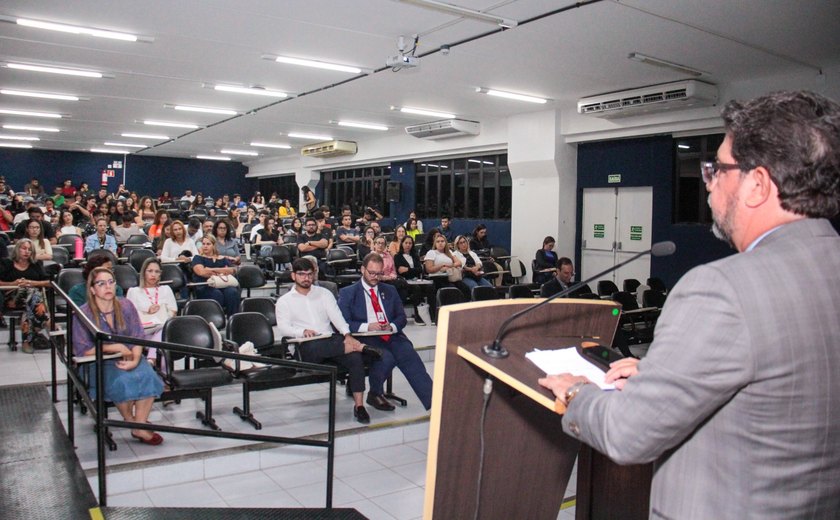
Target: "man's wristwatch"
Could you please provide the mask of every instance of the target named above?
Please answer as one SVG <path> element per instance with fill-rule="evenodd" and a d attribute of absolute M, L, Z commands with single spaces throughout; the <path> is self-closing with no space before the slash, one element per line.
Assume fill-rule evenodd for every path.
<path fill-rule="evenodd" d="M 582 381 L 572 384 L 566 391 L 564 395 L 564 399 L 568 407 L 571 402 L 578 394 L 584 385 L 591 383 L 588 381 Z"/>

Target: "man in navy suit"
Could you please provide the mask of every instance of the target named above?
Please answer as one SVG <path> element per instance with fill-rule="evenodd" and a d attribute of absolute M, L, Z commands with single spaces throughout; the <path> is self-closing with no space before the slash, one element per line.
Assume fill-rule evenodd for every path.
<path fill-rule="evenodd" d="M 379 280 L 384 270 L 382 257 L 376 253 L 370 253 L 363 260 L 361 270 L 363 277 L 357 282 L 340 290 L 338 305 L 352 332 L 391 331 L 393 334 L 366 337 L 364 343 L 378 348 L 382 354 L 380 359 L 373 362 L 369 370 L 370 390 L 366 402 L 378 410 L 390 411 L 395 407 L 383 396 L 383 384 L 395 366 L 399 367 L 426 410 L 431 409 L 432 381 L 413 345 L 402 331 L 407 323 L 405 312 L 396 288 L 388 284 L 380 284 Z"/>

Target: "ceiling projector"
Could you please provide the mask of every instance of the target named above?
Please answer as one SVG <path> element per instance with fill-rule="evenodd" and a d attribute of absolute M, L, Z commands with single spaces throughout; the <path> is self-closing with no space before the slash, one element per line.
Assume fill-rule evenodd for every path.
<path fill-rule="evenodd" d="M 400 54 L 387 58 L 386 65 L 391 68 L 412 68 L 416 67 L 420 65 L 420 58 L 413 56 L 401 54 Z"/>

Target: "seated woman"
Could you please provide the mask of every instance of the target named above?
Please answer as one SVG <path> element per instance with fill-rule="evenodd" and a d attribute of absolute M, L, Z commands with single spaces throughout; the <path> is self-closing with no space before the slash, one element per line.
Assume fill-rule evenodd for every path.
<path fill-rule="evenodd" d="M 44 235 L 44 226 L 42 222 L 37 220 L 32 219 L 27 222 L 25 233 L 26 231 L 25 237 L 31 240 L 34 248 L 33 256 L 36 261 L 51 260 L 53 255 L 51 246 L 49 240 L 45 240 Z"/>
<path fill-rule="evenodd" d="M 177 262 L 183 265 L 190 263 L 193 256 L 198 253 L 195 242 L 189 239 L 186 229 L 181 221 L 174 220 L 170 227 L 170 238 L 165 239 L 161 252 L 160 257 L 163 262 Z"/>
<path fill-rule="evenodd" d="M 281 218 L 295 217 L 296 213 L 295 209 L 291 205 L 290 199 L 284 199 L 278 211 L 278 216 Z"/>
<path fill-rule="evenodd" d="M 163 382 L 144 359 L 141 346 L 104 342 L 102 348 L 104 354 L 120 353 L 121 357 L 104 361 L 103 372 L 104 399 L 114 403 L 124 420 L 131 422 L 147 423 L 154 400 L 163 392 Z M 88 303 L 82 306 L 81 310 L 97 327 L 106 332 L 124 336 L 143 337 L 144 333 L 138 314 L 133 304 L 127 300 L 121 300 L 116 297 L 116 281 L 112 272 L 101 267 L 92 270 L 87 283 Z M 96 345 L 94 334 L 77 318 L 73 319 L 73 330 L 74 352 L 76 356 L 95 355 Z M 160 445 L 164 439 L 154 431 L 138 429 L 131 432 L 132 437 L 145 444 Z M 91 397 L 96 398 L 96 369 L 89 369 L 89 390 Z"/>
<path fill-rule="evenodd" d="M 207 282 L 211 276 L 218 275 L 233 276 L 236 272 L 230 261 L 219 256 L 216 247 L 216 239 L 212 236 L 204 236 L 201 241 L 201 252 L 192 258 L 193 282 L 198 283 Z M 196 297 L 200 299 L 212 299 L 218 302 L 225 311 L 225 314 L 229 317 L 239 311 L 240 303 L 240 290 L 238 286 L 234 287 L 216 288 L 205 285 L 201 285 L 196 288 Z"/>
<path fill-rule="evenodd" d="M 169 286 L 160 284 L 162 269 L 160 260 L 156 258 L 147 258 L 142 265 L 139 275 L 139 287 L 129 288 L 126 298 L 133 304 L 137 311 L 144 329 L 144 338 L 154 341 L 162 341 L 162 327 L 168 319 L 178 314 L 178 307 L 174 294 Z M 152 363 L 157 357 L 157 349 L 149 348 L 147 357 Z"/>
<path fill-rule="evenodd" d="M 34 258 L 34 247 L 32 241 L 26 237 L 16 241 L 11 257 L 0 259 L 0 284 L 18 287 L 5 292 L 4 298 L 5 307 L 11 309 L 22 310 L 24 314 L 21 321 L 21 329 L 23 337 L 22 352 L 27 353 L 34 353 L 33 339 L 41 330 L 49 325 L 49 317 L 43 290 L 50 285 L 49 278 L 40 263 L 36 262 Z"/>
<path fill-rule="evenodd" d="M 396 255 L 400 254 L 401 250 L 401 244 L 406 235 L 406 230 L 404 226 L 400 225 L 395 229 L 392 240 L 388 243 L 388 250 L 391 255 L 395 257 Z"/>
<path fill-rule="evenodd" d="M 555 239 L 550 236 L 546 236 L 543 242 L 543 247 L 536 252 L 534 264 L 535 269 L 534 278 L 534 282 L 541 285 L 551 280 L 554 275 L 558 258 L 557 254 L 553 250 L 555 246 Z"/>
<path fill-rule="evenodd" d="M 373 250 L 373 242 L 376 235 L 376 231 L 371 227 L 366 227 L 357 245 L 357 252 L 359 260 L 363 259 L 363 258 Z"/>
<path fill-rule="evenodd" d="M 149 196 L 145 196 L 140 199 L 139 206 L 137 211 L 142 221 L 146 224 L 153 223 L 157 215 L 157 210 L 153 199 Z"/>
<path fill-rule="evenodd" d="M 464 236 L 460 235 L 455 238 L 455 250 L 453 254 L 462 264 L 462 282 L 471 290 L 477 286 L 482 286 L 493 287 L 490 281 L 482 277 L 483 273 L 482 269 L 483 265 L 477 254 L 470 250 L 468 241 Z"/>
<path fill-rule="evenodd" d="M 426 271 L 429 275 L 440 274 L 449 276 L 431 276 L 434 282 L 436 291 L 444 287 L 455 287 L 459 288 L 469 301 L 470 297 L 470 290 L 460 279 L 455 281 L 450 281 L 450 278 L 459 278 L 458 275 L 464 265 L 449 251 L 446 239 L 443 235 L 438 233 L 434 241 L 434 248 L 427 253 L 424 258 L 424 264 Z"/>
<path fill-rule="evenodd" d="M 427 305 L 431 310 L 431 317 L 435 315 L 436 304 L 434 296 L 435 288 L 431 281 L 422 281 L 423 265 L 414 247 L 414 240 L 409 236 L 405 236 L 400 243 L 400 253 L 393 256 L 396 271 L 399 276 L 407 281 L 410 292 L 409 300 L 415 309 L 414 318 L 415 322 L 422 325 L 426 320 L 420 314 L 421 305 Z M 428 324 L 431 325 L 431 318 L 429 317 Z"/>
<path fill-rule="evenodd" d="M 157 211 L 154 217 L 152 224 L 149 228 L 147 233 L 149 237 L 154 240 L 161 237 L 163 230 L 165 226 L 169 221 L 169 215 L 167 211 L 163 209 Z"/>
<path fill-rule="evenodd" d="M 266 217 L 264 227 L 257 232 L 256 244 L 260 246 L 260 256 L 264 257 L 269 255 L 273 245 L 280 245 L 284 244 L 282 235 L 280 231 L 277 227 L 276 218 L 272 216 Z"/>
<path fill-rule="evenodd" d="M 406 229 L 406 234 L 412 237 L 412 239 L 416 241 L 416 237 L 424 232 L 418 227 L 418 221 L 410 217 L 404 225 Z"/>
<path fill-rule="evenodd" d="M 67 210 L 62 210 L 59 217 L 59 225 L 56 231 L 56 238 L 60 237 L 64 235 L 77 235 L 81 237 L 83 232 L 81 228 L 77 227 L 74 223 L 74 217 L 71 211 Z"/>
<path fill-rule="evenodd" d="M 228 259 L 235 265 L 239 264 L 241 260 L 238 241 L 234 238 L 234 231 L 230 222 L 226 219 L 222 218 L 214 224 L 212 233 L 216 240 L 217 250 L 220 256 Z"/>
<path fill-rule="evenodd" d="M 101 267 L 113 271 L 113 265 L 111 261 L 107 256 L 102 255 L 100 256 L 95 256 L 84 265 L 83 270 L 84 281 L 88 279 L 91 272 L 96 268 Z M 86 303 L 88 294 L 86 281 L 73 286 L 67 294 L 75 304 L 80 307 Z M 119 298 L 124 296 L 122 288 L 118 285 L 116 288 L 116 294 Z"/>

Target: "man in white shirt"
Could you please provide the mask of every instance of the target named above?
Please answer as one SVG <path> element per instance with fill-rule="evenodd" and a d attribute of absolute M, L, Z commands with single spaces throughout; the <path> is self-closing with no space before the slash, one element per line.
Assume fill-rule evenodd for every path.
<path fill-rule="evenodd" d="M 276 304 L 276 311 L 278 326 L 282 335 L 295 338 L 312 338 L 318 336 L 327 336 L 322 339 L 311 340 L 299 344 L 301 359 L 306 362 L 319 363 L 329 359 L 348 369 L 349 375 L 348 385 L 353 395 L 354 403 L 354 416 L 359 423 L 366 424 L 370 422 L 370 417 L 363 404 L 365 380 L 363 353 L 374 359 L 382 357 L 380 352 L 364 345 L 350 335 L 350 327 L 344 319 L 333 295 L 329 290 L 313 285 L 316 276 L 311 263 L 304 259 L 297 259 L 292 265 L 292 278 L 295 284 L 292 290 L 281 297 Z M 338 330 L 340 334 L 334 334 L 332 326 Z"/>
<path fill-rule="evenodd" d="M 118 244 L 122 244 L 126 242 L 131 235 L 139 235 L 144 233 L 129 216 L 118 217 L 119 221 L 119 225 L 114 228 L 114 235 Z"/>
<path fill-rule="evenodd" d="M 191 190 L 187 189 L 186 191 L 185 189 L 185 194 L 180 200 L 192 202 L 195 200 L 195 196 L 193 195 Z"/>

